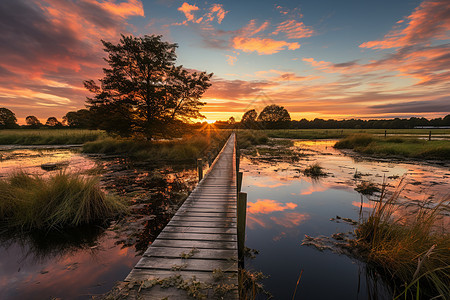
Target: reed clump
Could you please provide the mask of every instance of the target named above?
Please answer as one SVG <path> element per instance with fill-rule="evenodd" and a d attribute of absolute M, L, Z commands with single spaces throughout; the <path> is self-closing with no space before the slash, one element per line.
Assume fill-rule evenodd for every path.
<path fill-rule="evenodd" d="M 368 217 L 357 227 L 356 232 L 357 239 L 355 243 L 357 247 L 370 264 L 381 270 L 381 273 L 388 274 L 391 280 L 404 284 L 404 288 L 396 292 L 398 297 L 409 297 L 413 295 L 420 295 L 423 299 L 427 298 L 446 299 L 450 293 L 450 239 L 449 228 L 445 226 L 445 213 L 449 213 L 449 195 L 433 206 L 428 203 L 415 209 L 411 212 L 399 214 L 401 206 L 396 202 L 400 191 L 395 192 L 392 196 L 386 199 L 384 189 L 381 192 L 380 200 L 373 209 Z"/>
<path fill-rule="evenodd" d="M 127 206 L 118 198 L 104 193 L 99 186 L 99 177 L 88 177 L 77 174 L 61 171 L 48 177 L 42 177 L 21 172 L 14 173 L 5 179 L 0 179 L 0 193 L 2 197 L 0 204 L 0 226 L 13 229 L 28 230 L 46 230 L 81 226 L 79 225 L 94 223 L 105 220 L 127 211 Z"/>
<path fill-rule="evenodd" d="M 302 171 L 307 176 L 315 178 L 327 176 L 327 174 L 323 171 L 323 167 L 318 163 L 317 162 L 315 163 L 310 165 Z"/>

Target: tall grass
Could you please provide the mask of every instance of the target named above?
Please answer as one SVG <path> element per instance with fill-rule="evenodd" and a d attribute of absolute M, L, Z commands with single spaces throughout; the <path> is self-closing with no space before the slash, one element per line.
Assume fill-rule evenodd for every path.
<path fill-rule="evenodd" d="M 267 144 L 269 140 L 268 136 L 264 131 L 250 130 L 241 130 L 236 133 L 238 147 L 241 149 L 246 149 L 252 146 L 257 145 Z"/>
<path fill-rule="evenodd" d="M 30 175 L 20 172 L 10 175 L 7 179 L 0 179 L 0 193 L 2 197 L 0 203 L 0 225 L 9 228 L 14 228 L 26 230 L 37 229 L 50 229 L 68 227 L 74 227 L 107 219 L 115 215 L 126 211 L 126 205 L 116 197 L 108 196 L 99 188 L 99 177 L 84 177 L 78 174 L 73 174 L 62 171 L 46 178 Z"/>
<path fill-rule="evenodd" d="M 141 140 L 114 138 L 110 137 L 92 142 L 84 143 L 82 152 L 86 153 L 100 153 L 112 155 L 126 155 L 140 160 L 163 161 L 193 161 L 205 155 L 209 152 L 217 151 L 224 143 L 228 136 L 214 135 L 209 136 L 195 135 L 187 135 L 180 139 L 170 140 L 151 141 Z"/>
<path fill-rule="evenodd" d="M 106 132 L 99 130 L 64 129 L 36 129 L 32 130 L 28 129 L 19 129 L 15 130 L 0 130 L 0 145 L 11 145 L 15 144 L 26 145 L 54 145 L 77 144 L 82 144 L 89 141 L 93 141 L 106 136 Z"/>
<path fill-rule="evenodd" d="M 354 134 L 356 135 L 351 135 L 337 142 L 334 147 L 341 149 L 352 149 L 360 153 L 372 155 L 380 155 L 401 156 L 409 158 L 440 159 L 450 159 L 450 140 L 439 140 L 431 141 L 409 138 L 402 138 L 398 137 L 385 139 L 367 134 Z"/>
<path fill-rule="evenodd" d="M 399 205 L 396 201 L 399 195 L 399 191 L 395 192 L 392 196 L 386 199 L 383 188 L 381 198 L 366 220 L 357 227 L 356 234 L 358 239 L 356 244 L 371 265 L 375 266 L 393 279 L 405 284 L 406 288 L 398 294 L 411 297 L 409 293 L 422 295 L 425 300 L 434 297 L 445 299 L 450 295 L 450 239 L 449 228 L 437 226 L 443 217 L 443 213 L 449 212 L 450 195 L 444 198 L 432 208 L 420 207 L 412 212 L 399 215 Z"/>

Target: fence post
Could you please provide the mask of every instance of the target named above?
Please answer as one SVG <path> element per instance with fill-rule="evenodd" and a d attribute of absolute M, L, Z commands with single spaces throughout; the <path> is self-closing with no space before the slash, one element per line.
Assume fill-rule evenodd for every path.
<path fill-rule="evenodd" d="M 429 132 L 429 136 L 428 140 L 431 141 L 431 129 Z"/>
<path fill-rule="evenodd" d="M 385 130 L 384 134 L 384 138 L 388 137 L 387 136 L 387 130 Z"/>
<path fill-rule="evenodd" d="M 238 257 L 240 261 L 243 260 L 244 255 L 245 239 L 246 217 L 247 198 L 247 194 L 245 193 L 239 192 L 237 207 L 237 224 L 238 246 Z"/>
<path fill-rule="evenodd" d="M 203 162 L 201 158 L 200 158 L 198 159 L 197 160 L 197 165 L 198 181 L 200 182 L 202 180 L 203 176 Z"/>

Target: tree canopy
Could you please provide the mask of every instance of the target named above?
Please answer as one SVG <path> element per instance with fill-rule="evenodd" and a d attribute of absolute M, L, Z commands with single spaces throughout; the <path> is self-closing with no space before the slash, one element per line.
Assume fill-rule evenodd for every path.
<path fill-rule="evenodd" d="M 38 118 L 36 116 L 30 115 L 31 116 L 27 116 L 25 120 L 27 125 L 28 126 L 32 128 L 38 128 L 42 125 Z"/>
<path fill-rule="evenodd" d="M 58 121 L 56 117 L 49 117 L 46 122 L 45 125 L 51 127 L 61 127 L 62 125 L 62 123 Z"/>
<path fill-rule="evenodd" d="M 123 36 L 117 45 L 102 40 L 107 57 L 105 60 L 110 67 L 103 69 L 104 77 L 100 80 L 100 87 L 92 80 L 84 81 L 85 87 L 95 96 L 87 99 L 88 106 L 101 122 L 100 128 L 125 136 L 140 135 L 151 137 L 157 135 L 168 135 L 174 132 L 174 128 L 192 118 L 203 118 L 199 111 L 205 103 L 201 102 L 200 98 L 210 85 L 211 74 L 186 69 L 175 65 L 177 45 L 162 41 L 162 36 L 154 35 L 141 37 Z"/>
<path fill-rule="evenodd" d="M 287 126 L 291 122 L 291 118 L 289 113 L 284 107 L 273 104 L 272 105 L 266 106 L 257 118 L 258 122 L 261 122 L 265 127 L 270 128 L 279 128 Z"/>
<path fill-rule="evenodd" d="M 14 128 L 18 126 L 17 123 L 17 119 L 12 111 L 6 108 L 0 108 L 0 128 L 7 129 Z"/>

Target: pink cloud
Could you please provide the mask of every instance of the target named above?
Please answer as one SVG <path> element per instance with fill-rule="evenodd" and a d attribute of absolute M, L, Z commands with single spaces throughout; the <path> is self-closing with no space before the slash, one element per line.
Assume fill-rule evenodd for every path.
<path fill-rule="evenodd" d="M 274 54 L 286 49 L 291 50 L 295 50 L 300 48 L 300 44 L 296 43 L 297 42 L 292 43 L 284 41 L 278 41 L 273 39 L 267 38 L 263 38 L 253 37 L 249 38 L 236 36 L 232 40 L 232 44 L 235 49 L 241 50 L 245 52 L 256 52 L 260 55 L 267 55 Z"/>
<path fill-rule="evenodd" d="M 296 209 L 297 205 L 298 204 L 292 203 L 285 203 L 283 206 L 283 203 L 280 203 L 274 200 L 267 199 L 263 199 L 263 200 L 258 199 L 256 202 L 250 202 L 249 201 L 247 210 L 249 214 L 269 214 L 273 212 Z"/>
<path fill-rule="evenodd" d="M 194 16 L 192 12 L 195 11 L 199 10 L 199 8 L 197 6 L 188 4 L 187 2 L 184 2 L 181 7 L 178 8 L 178 11 L 181 11 L 185 16 L 187 20 L 188 21 L 192 21 L 194 20 Z"/>
<path fill-rule="evenodd" d="M 363 48 L 383 49 L 396 48 L 414 45 L 421 43 L 427 43 L 430 39 L 444 40 L 450 38 L 449 34 L 450 28 L 450 2 L 447 0 L 439 0 L 435 1 L 424 1 L 415 9 L 413 13 L 406 18 L 408 24 L 404 29 L 394 30 L 385 35 L 383 40 L 365 42 L 359 46 Z M 403 23 L 399 21 L 398 23 Z"/>
<path fill-rule="evenodd" d="M 295 20 L 286 20 L 278 25 L 276 29 L 272 34 L 276 35 L 280 33 L 281 32 L 285 33 L 287 38 L 291 39 L 295 39 L 306 38 L 311 36 L 315 33 L 311 27 L 307 26 L 302 22 L 299 22 Z"/>
<path fill-rule="evenodd" d="M 235 56 L 229 55 L 225 55 L 227 58 L 227 63 L 230 65 L 234 65 L 237 60 L 237 57 Z"/>

